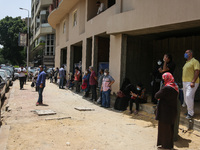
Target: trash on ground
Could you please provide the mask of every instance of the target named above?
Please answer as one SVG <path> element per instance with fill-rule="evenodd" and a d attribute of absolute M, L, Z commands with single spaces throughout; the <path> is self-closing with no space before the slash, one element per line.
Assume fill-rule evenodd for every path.
<path fill-rule="evenodd" d="M 45 119 L 46 121 L 51 120 L 60 120 L 67 119 L 71 119 L 71 117 L 60 117 L 58 118 L 51 118 Z"/>

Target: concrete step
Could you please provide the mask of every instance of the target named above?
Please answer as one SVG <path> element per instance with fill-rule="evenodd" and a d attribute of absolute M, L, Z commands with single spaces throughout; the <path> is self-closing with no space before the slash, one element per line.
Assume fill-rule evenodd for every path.
<path fill-rule="evenodd" d="M 187 127 L 188 129 L 192 129 L 196 130 L 200 132 L 200 120 L 194 117 L 193 119 L 186 119 L 186 116 L 184 115 L 185 109 L 179 108 L 181 109 L 180 116 L 180 120 L 179 124 L 180 124 Z M 146 104 L 141 104 L 140 106 L 140 110 L 144 111 L 150 114 L 154 114 L 155 108 L 156 105 L 151 103 L 144 103 Z"/>
<path fill-rule="evenodd" d="M 6 150 L 7 148 L 7 143 L 9 135 L 10 127 L 9 125 L 4 125 L 0 127 L 0 150 Z"/>

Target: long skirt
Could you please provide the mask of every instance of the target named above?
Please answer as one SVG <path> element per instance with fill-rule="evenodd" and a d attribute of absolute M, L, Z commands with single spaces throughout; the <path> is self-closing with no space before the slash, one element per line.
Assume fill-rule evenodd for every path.
<path fill-rule="evenodd" d="M 122 110 L 122 111 L 126 110 L 126 107 L 127 109 L 129 99 L 127 97 L 123 97 L 121 98 L 117 97 L 115 102 L 114 109 L 118 110 Z"/>
<path fill-rule="evenodd" d="M 173 142 L 174 128 L 174 124 L 167 124 L 159 121 L 158 124 L 158 133 L 157 146 L 162 146 L 162 148 L 168 149 L 172 149 L 174 144 Z"/>

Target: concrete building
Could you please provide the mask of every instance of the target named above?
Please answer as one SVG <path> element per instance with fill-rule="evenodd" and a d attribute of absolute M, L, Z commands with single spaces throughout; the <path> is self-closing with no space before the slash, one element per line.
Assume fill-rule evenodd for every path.
<path fill-rule="evenodd" d="M 47 18 L 49 14 L 48 9 L 50 4 L 52 4 L 53 0 L 32 0 L 31 9 L 31 29 L 30 29 L 32 37 L 31 36 L 30 43 L 30 62 L 32 66 L 37 66 L 41 64 L 42 64 L 49 68 L 54 66 L 55 46 L 55 31 L 49 24 L 47 20 Z"/>
<path fill-rule="evenodd" d="M 106 9 L 104 11 L 97 15 L 98 8 L 97 8 L 95 0 L 57 0 L 49 7 L 50 13 L 48 19 L 49 24 L 56 30 L 56 41 L 55 62 L 55 66 L 59 68 L 61 64 L 67 64 L 67 72 L 73 72 L 75 64 L 82 62 L 82 72 L 92 64 L 97 72 L 99 66 L 102 62 L 109 63 L 110 74 L 114 77 L 115 81 L 112 91 L 116 93 L 119 89 L 125 76 L 129 78 L 134 85 L 141 81 L 146 86 L 149 93 L 151 92 L 152 71 L 156 64 L 158 59 L 162 59 L 165 53 L 171 53 L 176 64 L 176 67 L 174 75 L 177 82 L 181 84 L 182 68 L 185 62 L 183 55 L 186 49 L 193 49 L 196 58 L 200 60 L 200 8 L 199 10 L 200 0 L 193 0 L 189 2 L 188 0 L 167 0 L 169 1 L 156 0 L 100 0 L 104 4 Z"/>

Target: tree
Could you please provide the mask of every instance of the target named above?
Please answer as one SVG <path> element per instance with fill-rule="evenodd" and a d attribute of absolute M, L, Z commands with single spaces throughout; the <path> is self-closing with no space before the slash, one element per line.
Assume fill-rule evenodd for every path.
<path fill-rule="evenodd" d="M 6 61 L 14 65 L 17 64 L 19 65 L 20 64 L 24 63 L 25 55 L 24 47 L 22 47 L 18 46 L 18 40 L 19 32 L 23 32 L 26 33 L 26 25 L 24 21 L 19 17 L 13 18 L 8 16 L 0 20 L 0 44 L 4 46 L 3 47 L 1 50 L 0 55 L 2 55 L 5 60 Z"/>

